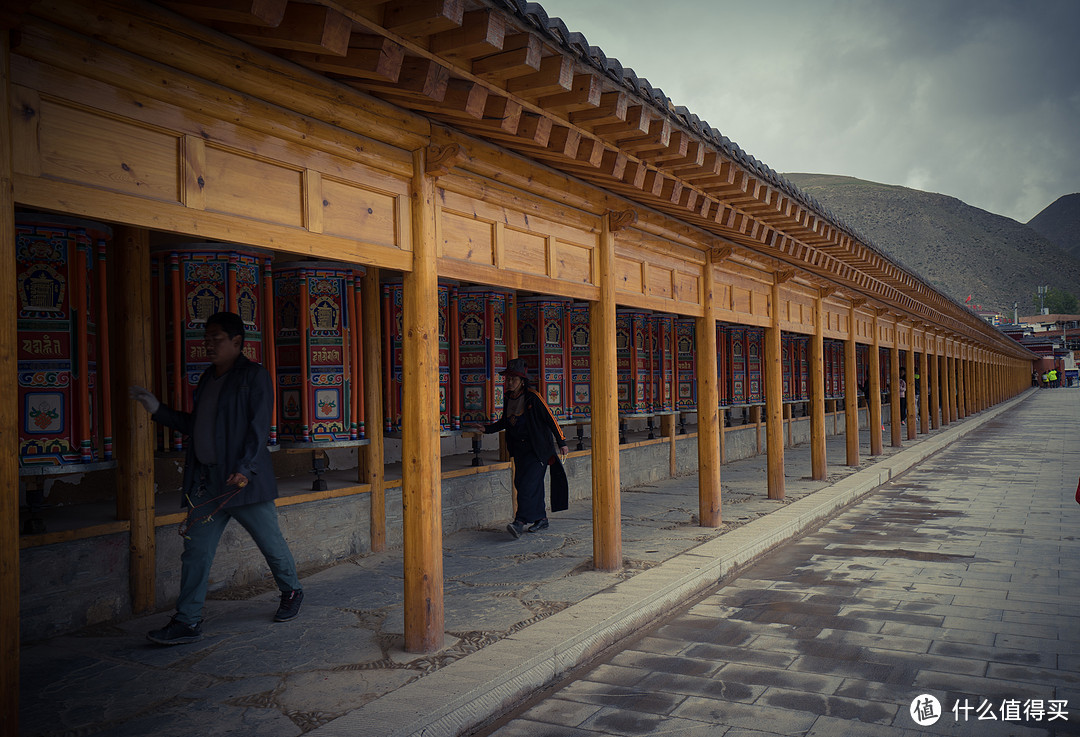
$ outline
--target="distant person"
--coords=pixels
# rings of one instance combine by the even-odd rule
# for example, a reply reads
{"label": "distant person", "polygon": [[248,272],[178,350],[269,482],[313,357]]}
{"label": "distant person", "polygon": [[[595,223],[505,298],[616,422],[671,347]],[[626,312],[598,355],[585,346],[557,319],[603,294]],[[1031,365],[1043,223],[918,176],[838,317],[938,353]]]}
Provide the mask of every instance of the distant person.
{"label": "distant person", "polygon": [[1058,388],[1058,375],[1056,369],[1051,369],[1048,373],[1048,383],[1051,388]]}
{"label": "distant person", "polygon": [[901,424],[906,424],[907,416],[907,411],[906,393],[907,389],[906,378],[906,369],[901,367],[899,374],[899,382],[898,391],[900,407]]}
{"label": "distant person", "polygon": [[568,482],[560,458],[565,459],[568,453],[567,442],[555,418],[542,397],[530,384],[527,366],[523,358],[510,359],[506,369],[500,373],[505,377],[504,405],[501,420],[486,425],[474,424],[465,427],[465,431],[489,434],[505,430],[510,453],[514,461],[514,485],[516,490],[517,510],[515,517],[506,529],[516,539],[525,531],[538,532],[549,527],[544,498],[544,479],[549,466],[552,472],[551,485],[551,511],[561,511],[568,508]]}
{"label": "distant person", "polygon": [[211,365],[203,372],[194,393],[194,412],[185,412],[163,405],[149,390],[133,385],[129,394],[151,413],[154,420],[191,437],[184,464],[183,485],[184,503],[190,510],[180,529],[185,538],[181,562],[180,590],[174,615],[166,627],[148,632],[148,639],[160,645],[187,644],[202,639],[202,615],[211,566],[221,536],[230,519],[235,518],[253,538],[265,558],[282,595],[273,621],[288,621],[299,615],[303,593],[292,554],[280,530],[276,505],[277,487],[267,446],[273,397],[269,372],[242,354],[245,332],[240,316],[230,312],[218,312],[206,319],[204,341]]}

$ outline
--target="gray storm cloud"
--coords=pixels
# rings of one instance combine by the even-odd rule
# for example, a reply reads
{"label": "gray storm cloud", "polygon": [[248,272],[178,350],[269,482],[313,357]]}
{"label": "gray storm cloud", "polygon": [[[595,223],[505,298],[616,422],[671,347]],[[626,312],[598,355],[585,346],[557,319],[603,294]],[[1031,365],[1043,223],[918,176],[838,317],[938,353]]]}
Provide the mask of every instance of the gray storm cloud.
{"label": "gray storm cloud", "polygon": [[775,170],[839,174],[953,195],[975,206],[1025,222],[1060,196],[1080,191],[1080,0],[774,0],[765,4],[757,0],[548,0],[542,7],[638,73]]}

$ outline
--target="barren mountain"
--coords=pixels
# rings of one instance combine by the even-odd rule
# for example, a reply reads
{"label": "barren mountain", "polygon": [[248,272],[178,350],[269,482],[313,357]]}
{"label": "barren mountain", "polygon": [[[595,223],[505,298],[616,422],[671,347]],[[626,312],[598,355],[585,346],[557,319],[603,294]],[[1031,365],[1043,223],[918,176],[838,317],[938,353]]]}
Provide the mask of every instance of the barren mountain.
{"label": "barren mountain", "polygon": [[841,176],[794,173],[783,175],[881,251],[954,300],[964,302],[970,294],[970,304],[995,309],[1011,316],[1015,301],[1021,314],[1032,311],[1032,298],[1039,285],[1053,286],[1073,294],[1080,294],[1080,260],[1023,223],[976,208],[950,196]]}
{"label": "barren mountain", "polygon": [[1061,197],[1042,211],[1026,224],[1058,246],[1065,252],[1080,260],[1080,192]]}

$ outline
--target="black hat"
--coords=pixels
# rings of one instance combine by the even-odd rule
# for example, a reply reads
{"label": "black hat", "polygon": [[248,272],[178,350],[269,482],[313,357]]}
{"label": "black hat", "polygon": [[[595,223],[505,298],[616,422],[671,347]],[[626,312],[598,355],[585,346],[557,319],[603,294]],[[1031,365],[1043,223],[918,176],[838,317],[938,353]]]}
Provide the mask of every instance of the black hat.
{"label": "black hat", "polygon": [[527,380],[528,378],[528,368],[524,359],[520,358],[514,358],[509,361],[507,367],[499,374],[506,376],[515,376]]}

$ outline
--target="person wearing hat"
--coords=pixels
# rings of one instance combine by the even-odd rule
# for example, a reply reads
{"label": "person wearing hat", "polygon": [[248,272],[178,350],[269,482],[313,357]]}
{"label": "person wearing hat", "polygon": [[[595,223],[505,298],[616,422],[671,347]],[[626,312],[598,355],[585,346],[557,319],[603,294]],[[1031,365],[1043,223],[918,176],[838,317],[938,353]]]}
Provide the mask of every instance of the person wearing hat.
{"label": "person wearing hat", "polygon": [[505,370],[500,373],[505,379],[504,404],[502,418],[493,423],[468,425],[466,431],[488,434],[506,430],[509,451],[514,461],[514,482],[517,498],[517,514],[506,530],[517,539],[528,525],[528,532],[537,532],[548,528],[549,524],[545,510],[544,479],[548,468],[552,470],[551,487],[551,511],[562,511],[568,508],[568,482],[560,458],[565,458],[568,452],[567,442],[554,416],[541,395],[531,386],[525,361],[518,357],[509,361]]}

